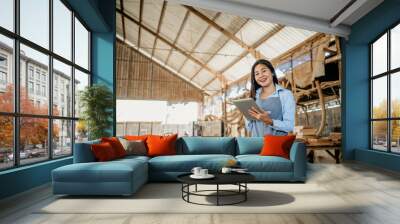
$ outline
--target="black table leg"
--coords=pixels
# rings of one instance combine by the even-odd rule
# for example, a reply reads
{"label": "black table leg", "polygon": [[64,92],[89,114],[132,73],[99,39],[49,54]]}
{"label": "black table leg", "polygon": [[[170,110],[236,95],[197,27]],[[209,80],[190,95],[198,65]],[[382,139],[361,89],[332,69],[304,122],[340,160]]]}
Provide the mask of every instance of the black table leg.
{"label": "black table leg", "polygon": [[219,206],[219,184],[217,184],[217,206]]}
{"label": "black table leg", "polygon": [[198,191],[197,186],[197,184],[195,184],[195,191],[197,192]]}

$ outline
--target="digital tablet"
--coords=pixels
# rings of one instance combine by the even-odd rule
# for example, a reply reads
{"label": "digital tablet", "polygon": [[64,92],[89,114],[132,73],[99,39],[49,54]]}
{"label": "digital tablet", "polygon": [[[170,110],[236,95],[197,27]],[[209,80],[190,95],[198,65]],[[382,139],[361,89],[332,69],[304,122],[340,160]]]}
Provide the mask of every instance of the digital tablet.
{"label": "digital tablet", "polygon": [[247,119],[251,120],[255,120],[248,112],[249,109],[253,107],[254,107],[258,110],[261,111],[261,110],[254,100],[255,99],[249,98],[245,98],[247,99],[232,100],[232,102],[243,114]]}

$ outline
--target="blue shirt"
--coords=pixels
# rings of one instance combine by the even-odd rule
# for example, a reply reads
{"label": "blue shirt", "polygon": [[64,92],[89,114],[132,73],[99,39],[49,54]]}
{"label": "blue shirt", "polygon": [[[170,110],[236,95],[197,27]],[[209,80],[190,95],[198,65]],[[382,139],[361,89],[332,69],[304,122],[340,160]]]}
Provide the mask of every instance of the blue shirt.
{"label": "blue shirt", "polygon": [[[267,99],[271,97],[278,97],[280,98],[282,113],[282,119],[272,119],[272,125],[267,125],[261,121],[249,121],[245,118],[247,130],[252,132],[252,136],[257,136],[261,137],[267,134],[274,134],[278,135],[287,134],[288,132],[292,132],[294,128],[295,118],[296,103],[293,95],[291,91],[284,88],[277,84],[275,85],[276,89],[275,92],[269,96]],[[256,99],[259,99],[262,88],[259,88],[256,92]],[[258,130],[264,130],[263,133],[258,133]],[[272,128],[272,133],[270,133]]]}

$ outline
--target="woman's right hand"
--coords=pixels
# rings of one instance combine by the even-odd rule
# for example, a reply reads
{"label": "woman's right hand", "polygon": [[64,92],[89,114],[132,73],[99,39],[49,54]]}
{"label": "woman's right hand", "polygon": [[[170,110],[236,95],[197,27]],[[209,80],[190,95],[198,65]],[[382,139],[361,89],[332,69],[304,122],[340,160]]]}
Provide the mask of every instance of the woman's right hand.
{"label": "woman's right hand", "polygon": [[254,119],[259,120],[264,122],[265,124],[270,125],[273,123],[272,120],[267,112],[261,109],[258,109],[254,107],[252,107],[252,108],[248,110],[248,112]]}

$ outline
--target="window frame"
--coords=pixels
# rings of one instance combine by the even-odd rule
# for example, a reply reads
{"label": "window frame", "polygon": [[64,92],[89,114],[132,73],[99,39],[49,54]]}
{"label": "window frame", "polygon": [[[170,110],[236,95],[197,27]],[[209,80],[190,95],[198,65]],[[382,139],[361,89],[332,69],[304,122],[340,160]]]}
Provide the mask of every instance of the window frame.
{"label": "window frame", "polygon": [[[399,121],[400,117],[393,117],[392,114],[391,83],[392,75],[394,75],[400,71],[400,66],[396,68],[391,69],[391,50],[392,52],[391,43],[391,30],[397,26],[400,25],[400,21],[397,21],[380,34],[368,44],[369,50],[369,113],[369,149],[375,151],[384,152],[394,154],[400,154],[400,152],[393,152],[392,149],[392,121]],[[386,118],[373,118],[373,81],[377,79],[382,77],[386,77],[387,95],[387,103],[386,107],[387,113]],[[373,73],[373,44],[386,34],[387,36],[387,58],[386,71],[375,75]],[[387,127],[386,151],[380,150],[374,148],[373,123],[373,122],[377,121],[387,121]]]}
{"label": "window frame", "polygon": [[[71,11],[71,16],[70,20],[71,24],[71,59],[67,59],[53,51],[53,31],[54,33],[53,24],[54,19],[53,16],[53,0],[48,0],[49,4],[49,45],[48,49],[20,35],[20,0],[13,0],[14,19],[14,30],[12,31],[0,26],[0,35],[11,38],[14,46],[12,54],[13,60],[12,69],[11,69],[14,81],[14,108],[13,112],[0,112],[0,116],[11,116],[13,119],[13,153],[14,157],[13,166],[10,167],[0,168],[0,172],[21,167],[45,162],[50,160],[63,158],[72,156],[74,151],[75,135],[75,123],[80,119],[75,114],[75,108],[73,107],[70,116],[59,116],[53,115],[53,66],[53,58],[67,65],[71,66],[71,83],[74,84],[75,80],[75,69],[87,74],[89,77],[88,87],[92,85],[91,56],[92,43],[91,43],[92,31],[82,19],[65,0],[59,0],[67,9]],[[47,157],[40,161],[31,163],[21,164],[20,157],[20,119],[25,117],[32,118],[43,118],[47,119],[48,125],[48,130],[47,143],[53,143],[53,121],[62,120],[71,121],[71,153],[67,155],[53,157],[54,148],[52,144],[48,144],[47,149],[48,153]],[[48,81],[45,88],[48,93],[44,92],[48,97],[48,106],[49,110],[46,115],[20,113],[20,64],[20,45],[22,44],[48,56],[49,61],[48,66]],[[75,18],[81,23],[88,32],[88,70],[75,63]],[[26,81],[32,80],[34,84],[41,83],[41,71],[39,78],[36,83],[36,69],[33,70],[33,78],[31,80],[29,70],[30,66],[27,62],[27,68]],[[73,84],[71,87],[72,97],[71,102],[74,106],[75,100],[75,89]],[[37,95],[41,96],[42,94]]]}

